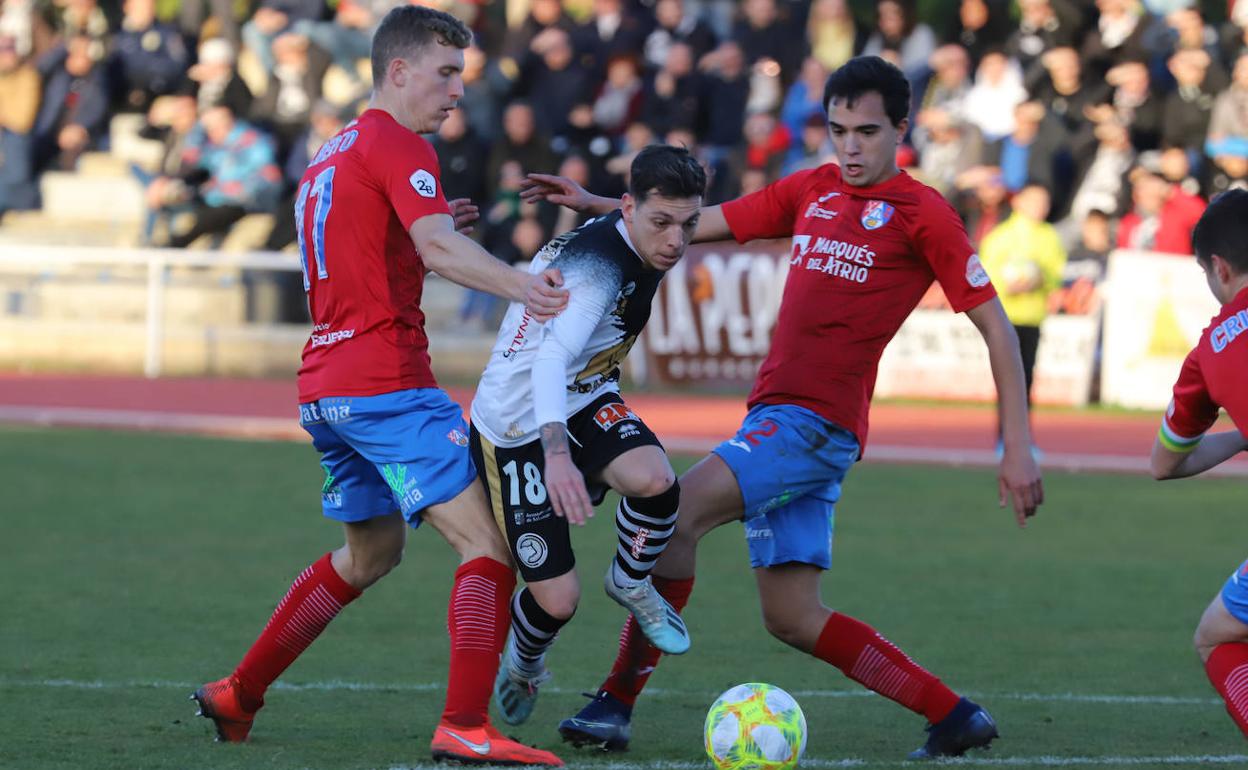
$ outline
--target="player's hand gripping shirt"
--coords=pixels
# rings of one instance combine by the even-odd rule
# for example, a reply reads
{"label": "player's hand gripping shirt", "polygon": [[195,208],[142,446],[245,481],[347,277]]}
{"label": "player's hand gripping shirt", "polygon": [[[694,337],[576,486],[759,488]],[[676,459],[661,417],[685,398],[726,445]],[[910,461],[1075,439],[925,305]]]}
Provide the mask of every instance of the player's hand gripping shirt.
{"label": "player's hand gripping shirt", "polygon": [[620,210],[552,239],[535,257],[529,269],[533,274],[551,266],[560,269],[569,297],[568,307],[555,318],[540,325],[519,302],[510,305],[470,409],[473,426],[496,446],[513,447],[537,439],[538,427],[549,422],[562,422],[604,393],[618,392],[619,367],[650,316],[652,298],[664,273],[647,267],[629,241]]}
{"label": "player's hand gripping shirt", "polygon": [[843,182],[838,166],[830,165],[795,173],[757,192],[723,205],[723,213],[738,243],[760,238],[792,237],[790,266],[769,353],[758,375],[748,404],[796,404],[854,433],[863,447],[866,443],[869,405],[882,352],[933,281],[939,281],[954,310],[964,313],[996,295],[956,212],[936,191],[903,173],[872,187],[854,187]]}
{"label": "player's hand gripping shirt", "polygon": [[1163,445],[1172,451],[1185,452],[1193,450],[1217,419],[1220,407],[1225,409],[1238,430],[1248,436],[1248,306],[1248,288],[1235,296],[1220,312],[1203,332],[1198,343],[1185,360],[1173,390],[1173,397],[1162,424],[1159,437]]}
{"label": "player's hand gripping shirt", "polygon": [[380,110],[369,110],[323,146],[305,172],[296,195],[295,218],[313,329],[303,351],[303,363],[298,375],[299,399],[302,404],[327,396],[372,395],[405,389],[437,386],[430,365],[420,301],[426,269],[407,231],[421,216],[450,213],[440,188],[437,158],[429,143]]}

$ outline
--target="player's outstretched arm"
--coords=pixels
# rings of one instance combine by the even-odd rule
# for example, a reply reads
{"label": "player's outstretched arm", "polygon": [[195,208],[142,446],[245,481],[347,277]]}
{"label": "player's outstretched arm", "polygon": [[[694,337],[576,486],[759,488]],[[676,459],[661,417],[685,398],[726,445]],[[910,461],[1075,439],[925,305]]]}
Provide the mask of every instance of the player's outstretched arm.
{"label": "player's outstretched arm", "polygon": [[1248,450],[1248,438],[1237,430],[1207,434],[1193,450],[1185,452],[1176,451],[1167,447],[1160,438],[1155,440],[1150,457],[1150,470],[1155,480],[1164,480],[1189,477],[1202,473],[1224,462],[1240,452]]}
{"label": "player's outstretched arm", "polygon": [[541,321],[550,320],[567,306],[568,292],[562,288],[562,279],[558,270],[548,269],[534,275],[512,268],[490,254],[475,242],[455,230],[455,220],[447,214],[434,214],[419,218],[412,224],[409,233],[426,266],[445,278],[461,285],[487,292],[512,301],[524,303],[534,317]]}
{"label": "player's outstretched arm", "polygon": [[992,372],[998,395],[1004,452],[999,471],[999,503],[1004,508],[1008,495],[1012,500],[1018,524],[1025,527],[1027,517],[1033,516],[1044,497],[1041,474],[1032,454],[1024,376],[1017,337],[1005,314],[999,299],[993,298],[967,311],[967,315],[982,335],[988,348]]}
{"label": "player's outstretched arm", "polygon": [[[608,214],[621,206],[620,199],[603,197],[592,194],[575,182],[565,177],[545,174],[529,173],[523,183],[520,195],[524,202],[535,203],[544,200],[554,204],[567,207],[581,213],[587,213],[599,216]],[[696,242],[718,241],[732,239],[732,233],[719,205],[702,208],[692,240]]]}

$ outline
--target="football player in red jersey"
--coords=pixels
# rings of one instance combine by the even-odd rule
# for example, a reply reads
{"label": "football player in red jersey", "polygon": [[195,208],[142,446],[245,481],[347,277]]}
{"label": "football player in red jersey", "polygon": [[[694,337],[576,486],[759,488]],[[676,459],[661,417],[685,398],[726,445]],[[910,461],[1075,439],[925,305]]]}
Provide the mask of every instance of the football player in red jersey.
{"label": "football player in red jersey", "polygon": [[[1183,364],[1151,454],[1151,471],[1158,480],[1188,477],[1213,468],[1238,453],[1248,449],[1248,354],[1248,190],[1230,190],[1213,199],[1193,231],[1193,248],[1213,294],[1223,305]],[[1248,737],[1248,562],[1243,563],[1229,578],[1205,611],[1196,630],[1194,642],[1212,684],[1225,701],[1228,714]],[[1210,433],[1221,409],[1226,409],[1235,429]]]}
{"label": "football player in red jersey", "polygon": [[[770,349],[748,401],[750,410],[740,431],[680,478],[682,511],[672,539],[654,571],[654,583],[673,606],[682,609],[692,591],[697,540],[714,528],[742,518],[767,629],[781,641],[834,665],[852,679],[927,718],[929,735],[911,758],[955,756],[990,743],[998,734],[993,720],[981,706],[960,697],[868,625],[825,606],[820,598],[820,575],[830,566],[833,511],[844,477],[866,445],[869,403],[882,350],[934,280],[938,281],[956,311],[965,312],[986,340],[1003,416],[1004,450],[997,487],[1001,506],[1010,498],[1020,527],[1043,500],[1042,481],[1032,453],[1018,340],[955,211],[938,193],[897,168],[896,153],[908,126],[910,87],[901,71],[877,57],[858,57],[831,74],[823,97],[839,162],[793,174],[751,195],[703,210],[694,241],[791,237],[790,268]],[[659,657],[629,618],[613,670],[593,701],[559,727],[566,740],[616,747],[627,745],[631,708]],[[601,213],[619,202],[591,195],[563,178],[533,174],[525,196]]]}
{"label": "football player in red jersey", "polygon": [[300,417],[326,469],[321,504],[326,516],[344,523],[346,545],[313,563],[297,579],[231,677],[203,686],[192,696],[215,723],[220,740],[245,741],[268,686],[309,646],[341,609],[400,562],[409,526],[428,522],[460,554],[448,615],[451,649],[446,705],[432,742],[433,757],[471,764],[563,765],[555,755],[503,737],[488,721],[488,703],[509,623],[509,601],[515,582],[507,546],[495,525],[468,451],[468,430],[459,407],[437,385],[430,367],[420,302],[426,271],[433,270],[452,281],[526,304],[538,319],[549,319],[567,304],[556,270],[532,275],[506,266],[459,233],[441,189],[436,154],[419,134],[436,131],[463,93],[462,69],[472,33],[451,15],[424,7],[404,6],[390,11],[375,33],[371,50],[375,87],[369,109],[323,146],[309,165],[296,196],[296,223],[313,326],[298,377]]}

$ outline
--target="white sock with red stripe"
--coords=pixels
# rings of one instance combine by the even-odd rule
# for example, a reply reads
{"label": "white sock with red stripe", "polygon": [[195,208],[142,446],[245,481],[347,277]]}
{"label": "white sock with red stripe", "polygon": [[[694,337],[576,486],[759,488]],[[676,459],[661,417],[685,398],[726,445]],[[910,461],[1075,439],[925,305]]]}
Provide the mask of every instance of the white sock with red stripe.
{"label": "white sock with red stripe", "polygon": [[361,592],[342,579],[332,567],[331,554],[326,554],[299,575],[277,607],[259,637],[246,654],[234,673],[242,688],[242,706],[252,712],[263,704],[263,696],[269,685],[310,645],[342,608],[359,596]]}
{"label": "white sock with red stripe", "polygon": [[1228,713],[1244,734],[1248,737],[1248,644],[1240,643],[1229,643],[1216,646],[1205,664],[1206,672],[1211,682],[1225,702]]}
{"label": "white sock with red stripe", "polygon": [[959,697],[932,674],[921,667],[892,643],[866,624],[846,615],[834,612],[829,617],[813,651],[813,655],[837,667],[851,679],[925,717],[932,725],[942,721],[958,703]]}
{"label": "white sock with red stripe", "polygon": [[474,727],[486,723],[488,716],[488,705],[510,623],[510,598],[516,582],[515,575],[510,567],[487,557],[480,557],[461,565],[456,572],[448,612],[448,629],[451,639],[448,691],[442,721],[463,727]]}

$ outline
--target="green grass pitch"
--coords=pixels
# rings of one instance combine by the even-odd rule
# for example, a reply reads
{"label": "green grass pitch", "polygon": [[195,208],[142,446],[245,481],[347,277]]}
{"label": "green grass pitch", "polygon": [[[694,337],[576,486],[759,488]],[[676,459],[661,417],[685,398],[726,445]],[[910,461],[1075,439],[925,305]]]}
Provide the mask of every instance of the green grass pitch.
{"label": "green grass pitch", "polygon": [[[428,763],[428,742],[441,706],[447,651],[445,613],[454,556],[431,530],[412,533],[403,565],[340,616],[270,693],[249,745],[217,745],[186,697],[195,685],[229,673],[297,572],[341,541],[339,527],[319,516],[320,470],[311,446],[138,434],[0,428],[4,498],[0,544],[0,768],[416,768]],[[1198,614],[1245,554],[1242,480],[1202,480],[1159,484],[1141,477],[1048,474],[1044,511],[1024,532],[997,505],[990,471],[872,465],[867,461],[851,473],[838,513],[834,565],[824,582],[825,602],[872,624],[955,688],[973,695],[996,715],[1004,737],[974,765],[1127,767],[1246,766],[1248,751],[1211,691],[1189,645]],[[741,681],[767,680],[796,694],[810,725],[807,767],[892,767],[922,740],[922,719],[857,687],[833,669],[771,640],[762,628],[739,525],[715,532],[702,546],[697,586],[687,616],[695,645],[688,655],[663,662],[635,716],[633,749],[620,757],[564,751],[571,767],[707,768],[700,742],[704,710],[721,690]],[[605,509],[576,535],[585,598],[548,661],[555,675],[529,724],[510,732],[529,742],[559,750],[555,723],[578,708],[612,660],[622,615],[598,588],[613,545],[611,518]]]}

